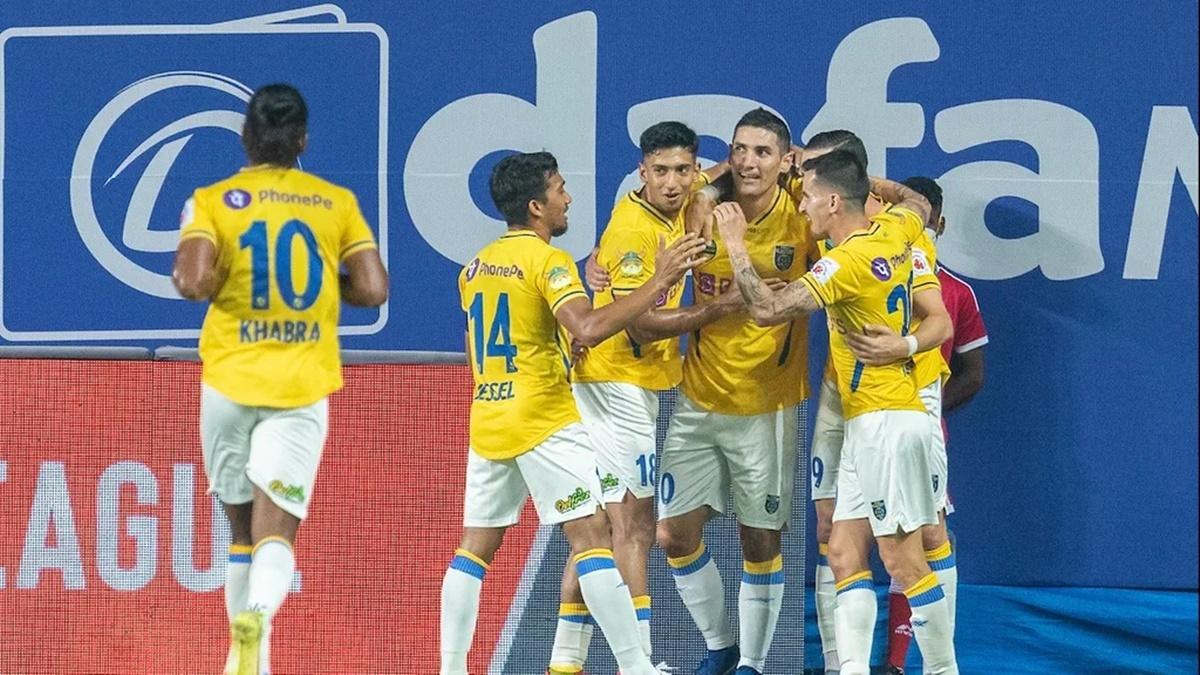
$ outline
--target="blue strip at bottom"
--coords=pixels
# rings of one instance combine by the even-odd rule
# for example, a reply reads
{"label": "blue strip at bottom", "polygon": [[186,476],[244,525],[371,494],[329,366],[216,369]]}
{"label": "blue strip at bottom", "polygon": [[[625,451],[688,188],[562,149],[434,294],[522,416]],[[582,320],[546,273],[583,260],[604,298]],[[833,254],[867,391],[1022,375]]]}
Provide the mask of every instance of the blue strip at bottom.
{"label": "blue strip at bottom", "polygon": [[[1137,674],[1196,673],[1198,669],[1198,592],[1099,588],[1037,588],[959,584],[956,647],[961,673],[1003,672],[1007,674],[1080,673],[1108,673]],[[821,672],[822,656],[813,603],[816,596],[809,587],[806,597],[806,672]],[[887,585],[875,587],[880,607],[872,651],[872,664],[883,664],[887,643]],[[922,672],[920,655],[914,639],[905,670],[910,675]]]}

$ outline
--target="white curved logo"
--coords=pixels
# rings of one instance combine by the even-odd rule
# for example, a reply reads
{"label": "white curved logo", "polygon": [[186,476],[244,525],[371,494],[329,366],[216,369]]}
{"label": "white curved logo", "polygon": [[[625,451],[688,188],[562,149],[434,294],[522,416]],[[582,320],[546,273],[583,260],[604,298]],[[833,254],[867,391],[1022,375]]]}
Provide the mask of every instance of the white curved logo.
{"label": "white curved logo", "polygon": [[[134,262],[111,241],[102,229],[93,201],[93,171],[97,155],[106,136],[120,118],[134,106],[148,97],[174,88],[199,87],[223,92],[238,100],[243,110],[253,91],[237,80],[213,73],[184,71],[172,71],[154,75],[135,82],[123,89],[96,114],[82,135],[74,157],[70,189],[70,199],[73,218],[80,237],[92,256],[112,275],[127,285],[149,295],[166,298],[178,298],[168,275],[149,270]],[[207,110],[185,116],[159,129],[129,153],[103,184],[111,182],[147,151],[159,147],[146,166],[129,199],[122,230],[122,244],[129,250],[156,253],[174,251],[178,240],[178,231],[150,230],[150,220],[165,179],[175,161],[197,129],[208,127],[225,129],[240,137],[245,114],[232,110]]]}

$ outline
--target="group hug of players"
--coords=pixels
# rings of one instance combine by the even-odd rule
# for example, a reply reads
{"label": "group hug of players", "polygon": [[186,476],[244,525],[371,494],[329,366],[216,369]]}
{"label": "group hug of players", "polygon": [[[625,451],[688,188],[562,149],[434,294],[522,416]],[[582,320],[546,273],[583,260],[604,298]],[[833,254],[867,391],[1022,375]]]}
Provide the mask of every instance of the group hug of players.
{"label": "group hug of players", "polygon": [[[807,315],[825,309],[831,342],[812,449],[812,487],[822,551],[817,577],[818,611],[827,672],[866,673],[877,607],[867,558],[872,542],[911,609],[911,625],[929,673],[957,673],[953,644],[955,557],[945,531],[946,454],[940,416],[951,325],[929,232],[940,206],[901,184],[868,176],[863,143],[847,130],[818,134],[803,148],[794,147],[783,119],[757,108],[737,123],[727,161],[699,172],[696,133],[677,121],[655,124],[640,137],[642,187],[619,200],[589,268],[590,299],[570,255],[550,243],[566,231],[570,197],[552,154],[514,154],[497,163],[490,182],[491,197],[509,225],[506,233],[480,251],[459,275],[473,388],[462,541],[444,577],[441,597],[440,672],[464,675],[488,565],[530,496],[543,523],[559,524],[571,545],[549,673],[581,673],[595,625],[600,625],[624,675],[664,672],[651,661],[647,554],[656,541],[665,551],[678,592],[708,646],[695,674],[762,673],[785,591],[780,538],[790,519],[798,441],[797,405],[807,397]],[[224,593],[231,631],[225,675],[268,675],[273,618],[285,601],[296,567],[295,537],[308,512],[328,427],[328,396],[343,386],[337,333],[340,303],[376,307],[388,298],[389,277],[353,193],[296,167],[308,144],[306,103],[294,86],[272,83],[250,97],[242,134],[248,165],[222,181],[197,189],[184,207],[172,280],[181,297],[209,304],[201,332],[200,440],[209,488],[222,503],[232,531]],[[732,494],[744,560],[734,640],[720,574],[702,538],[704,523],[724,510]],[[654,451],[659,391],[679,385],[680,395],[660,458]],[[682,304],[682,279],[691,270],[695,301]],[[681,358],[678,339],[687,334],[687,354]]]}
{"label": "group hug of players", "polygon": [[[955,556],[945,529],[947,462],[941,419],[941,385],[950,371],[940,347],[953,333],[938,279],[928,199],[902,184],[869,176],[863,143],[848,130],[820,133],[799,149],[781,118],[759,107],[736,124],[727,162],[699,171],[696,133],[680,122],[657,123],[641,135],[640,188],[619,199],[588,268],[589,298],[571,255],[551,245],[566,229],[570,195],[551,153],[513,154],[494,167],[490,194],[509,227],[462,270],[458,282],[467,322],[467,352],[474,376],[462,541],[445,575],[441,595],[441,674],[464,675],[488,565],[530,496],[543,524],[560,524],[571,548],[548,673],[580,673],[597,623],[625,675],[661,672],[651,659],[647,556],[655,543],[664,549],[678,593],[708,646],[695,674],[762,673],[785,592],[780,538],[790,519],[797,454],[797,405],[807,397],[807,315],[825,309],[829,330],[829,351],[812,452],[812,487],[821,549],[816,588],[826,673],[866,674],[878,605],[868,559],[873,544],[911,609],[911,625],[928,673],[957,673],[954,645]],[[734,636],[720,574],[702,538],[704,523],[724,511],[731,493],[744,560]],[[659,391],[678,385],[680,394],[660,457],[654,452]],[[683,276],[691,270],[694,301],[682,304]]]}

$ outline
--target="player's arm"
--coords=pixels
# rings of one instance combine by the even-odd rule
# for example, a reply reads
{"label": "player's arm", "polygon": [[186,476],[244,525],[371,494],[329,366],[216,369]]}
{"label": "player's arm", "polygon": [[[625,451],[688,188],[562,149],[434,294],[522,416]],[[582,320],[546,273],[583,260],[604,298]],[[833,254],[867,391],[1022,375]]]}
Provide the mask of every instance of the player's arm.
{"label": "player's arm", "polygon": [[379,306],[387,300],[389,291],[389,278],[376,248],[369,248],[351,254],[343,260],[345,271],[339,275],[339,284],[342,299],[348,304],[366,307]]}
{"label": "player's arm", "polygon": [[951,360],[951,375],[947,381],[943,393],[942,407],[944,413],[959,407],[969,401],[983,386],[985,370],[984,348],[982,345],[966,352],[954,353]]}
{"label": "player's arm", "polygon": [[214,242],[206,236],[190,236],[182,239],[177,248],[172,275],[172,281],[177,291],[186,299],[194,301],[205,301],[211,299],[220,285],[220,276],[217,269],[217,249]]}
{"label": "player's arm", "polygon": [[943,302],[940,288],[930,287],[912,294],[913,315],[921,320],[915,332],[907,336],[902,336],[886,326],[871,324],[864,326],[862,333],[849,333],[845,336],[847,344],[858,360],[869,366],[878,366],[905,360],[914,354],[938,347],[953,336],[952,322]]}
{"label": "player's arm", "polygon": [[717,207],[715,214],[718,227],[726,244],[727,251],[733,267],[735,280],[744,301],[751,315],[760,326],[776,324],[817,311],[822,306],[805,284],[799,281],[790,283],[777,292],[757,274],[753,267],[744,239],[747,223],[739,205],[735,202],[727,202]]}
{"label": "player's arm", "polygon": [[636,319],[628,329],[629,336],[640,345],[660,340],[668,339],[692,332],[724,317],[744,310],[745,306],[738,289],[729,289],[712,302],[669,309],[657,309],[647,312]]}
{"label": "player's arm", "polygon": [[900,183],[879,177],[870,177],[870,190],[882,200],[895,206],[907,209],[917,214],[922,223],[927,223],[931,208],[929,203],[923,195]]}
{"label": "player's arm", "polygon": [[666,292],[681,279],[685,272],[701,262],[700,255],[705,247],[703,242],[696,234],[688,234],[664,248],[661,238],[655,259],[656,269],[650,280],[633,291],[600,308],[594,308],[581,292],[577,298],[564,302],[555,312],[556,319],[571,333],[574,340],[587,347],[594,347],[604,340],[629,326],[641,315],[653,307],[659,296]]}

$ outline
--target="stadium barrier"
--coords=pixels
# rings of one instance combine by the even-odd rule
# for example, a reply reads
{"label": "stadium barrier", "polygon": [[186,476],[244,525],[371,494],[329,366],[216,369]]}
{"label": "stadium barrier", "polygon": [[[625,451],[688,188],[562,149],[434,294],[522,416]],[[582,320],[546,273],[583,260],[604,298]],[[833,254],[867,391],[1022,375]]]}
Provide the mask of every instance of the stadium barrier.
{"label": "stadium barrier", "polygon": [[[225,657],[227,629],[222,590],[229,530],[217,504],[207,495],[198,438],[199,372],[194,350],[162,348],[153,353],[137,348],[21,348],[0,348],[1,405],[7,419],[0,429],[0,673],[193,673],[218,671]],[[436,669],[441,576],[459,539],[471,377],[461,354],[346,353],[345,388],[330,399],[330,430],[310,513],[297,541],[298,572],[274,630],[273,666],[276,673],[433,673]],[[487,577],[470,672],[540,674],[548,658],[557,613],[559,576],[568,551],[556,528],[539,528],[531,505],[509,534]],[[660,551],[651,559],[657,655],[677,666],[692,665],[704,647],[676,594]],[[804,646],[804,585],[790,582],[768,672],[800,673]],[[717,519],[705,534],[725,576],[730,613],[735,614],[740,561],[731,520]],[[803,579],[805,530],[801,518],[784,545],[788,581]],[[589,671],[615,672],[615,666],[597,630]],[[660,444],[675,396],[665,392]],[[797,489],[795,513],[803,513],[805,490]]]}

